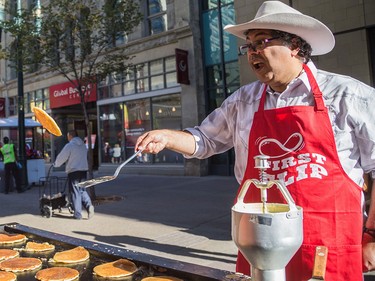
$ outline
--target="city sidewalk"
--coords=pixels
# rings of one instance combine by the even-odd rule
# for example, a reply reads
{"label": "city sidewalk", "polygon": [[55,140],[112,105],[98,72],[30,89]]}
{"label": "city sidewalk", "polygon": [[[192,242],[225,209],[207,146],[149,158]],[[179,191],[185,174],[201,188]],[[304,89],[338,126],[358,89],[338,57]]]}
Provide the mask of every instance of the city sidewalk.
{"label": "city sidewalk", "polygon": [[[83,220],[74,220],[68,209],[64,208],[60,214],[57,209],[51,218],[42,217],[39,205],[40,186],[35,186],[23,193],[0,194],[1,215],[0,224],[15,222],[29,226],[78,238],[112,245],[143,253],[219,269],[234,271],[237,250],[231,238],[231,208],[237,189],[237,183],[233,177],[207,176],[203,177],[163,176],[129,175],[121,173],[116,180],[95,186],[97,199],[94,217],[88,221],[86,211]],[[54,176],[65,177],[65,172],[53,172]],[[95,174],[96,177],[104,174]]]}

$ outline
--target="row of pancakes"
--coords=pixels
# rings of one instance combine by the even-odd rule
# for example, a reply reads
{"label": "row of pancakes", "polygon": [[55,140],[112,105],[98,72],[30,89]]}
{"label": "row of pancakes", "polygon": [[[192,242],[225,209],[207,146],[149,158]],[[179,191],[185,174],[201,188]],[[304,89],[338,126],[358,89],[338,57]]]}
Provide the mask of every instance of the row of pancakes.
{"label": "row of pancakes", "polygon": [[[18,278],[14,272],[20,272],[36,270],[42,267],[42,262],[39,258],[20,257],[18,251],[14,249],[0,249],[0,280],[5,281],[14,281]],[[129,276],[137,271],[137,266],[131,261],[124,259],[120,259],[115,261],[102,264],[93,268],[93,274],[100,277],[109,278],[119,278]],[[37,271],[35,278],[41,281],[65,281],[78,280],[79,276],[79,271],[72,268],[61,266],[51,267]],[[49,260],[50,263],[69,264],[74,264],[83,262],[89,259],[89,252],[83,247],[79,246],[72,249],[55,253],[52,259]],[[25,248],[20,249],[27,252],[46,252],[55,250],[55,246],[46,242],[45,243],[27,242]],[[25,235],[21,234],[12,235],[0,233],[0,245],[25,242],[27,238]],[[148,277],[141,280],[143,281],[183,281],[177,278],[166,276],[159,276],[157,277]]]}

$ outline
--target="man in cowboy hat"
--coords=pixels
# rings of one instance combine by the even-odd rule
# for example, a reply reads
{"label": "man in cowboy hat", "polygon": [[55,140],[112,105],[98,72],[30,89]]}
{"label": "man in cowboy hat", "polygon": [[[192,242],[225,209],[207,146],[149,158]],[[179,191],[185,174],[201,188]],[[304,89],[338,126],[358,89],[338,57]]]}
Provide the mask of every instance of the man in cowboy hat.
{"label": "man in cowboy hat", "polygon": [[[333,34],[323,23],[298,11],[279,1],[264,1],[254,19],[242,24],[226,26],[225,30],[247,41],[240,48],[240,52],[246,55],[250,66],[258,80],[239,89],[228,98],[198,126],[181,131],[155,130],[140,136],[136,144],[136,149],[145,148],[145,152],[156,153],[165,148],[182,153],[188,158],[194,157],[202,159],[234,148],[236,153],[235,174],[240,184],[250,178],[258,178],[258,172],[253,163],[254,156],[262,154],[269,156],[270,168],[266,171],[269,178],[283,181],[297,204],[304,209],[304,242],[286,268],[287,281],[298,281],[311,279],[315,248],[320,244],[329,247],[326,280],[362,280],[362,237],[364,242],[363,251],[364,266],[370,270],[375,268],[374,242],[375,232],[375,206],[371,206],[364,233],[362,232],[363,220],[363,200],[362,187],[364,171],[375,177],[375,89],[352,78],[319,70],[310,59],[311,55],[322,55],[331,51],[335,43]],[[250,275],[250,266],[240,253],[237,263],[237,271]],[[268,189],[268,202],[283,202],[278,189]],[[259,189],[250,189],[247,195],[248,202],[260,202]]]}

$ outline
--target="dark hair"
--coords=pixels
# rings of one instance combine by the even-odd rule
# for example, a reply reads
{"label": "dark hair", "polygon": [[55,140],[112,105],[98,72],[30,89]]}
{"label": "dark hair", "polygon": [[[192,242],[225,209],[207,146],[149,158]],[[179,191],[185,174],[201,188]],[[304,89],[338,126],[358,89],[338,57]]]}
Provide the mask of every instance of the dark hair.
{"label": "dark hair", "polygon": [[293,49],[299,48],[300,49],[298,53],[300,57],[304,58],[306,64],[311,58],[312,48],[310,44],[305,41],[305,40],[298,36],[297,35],[282,31],[276,30],[272,30],[271,33],[272,37],[280,37],[280,39],[284,41],[285,45],[290,47]]}
{"label": "dark hair", "polygon": [[73,137],[77,137],[78,135],[78,134],[76,130],[70,130],[69,129],[68,134]]}
{"label": "dark hair", "polygon": [[4,144],[8,144],[9,142],[9,138],[8,137],[4,137],[3,140]]}

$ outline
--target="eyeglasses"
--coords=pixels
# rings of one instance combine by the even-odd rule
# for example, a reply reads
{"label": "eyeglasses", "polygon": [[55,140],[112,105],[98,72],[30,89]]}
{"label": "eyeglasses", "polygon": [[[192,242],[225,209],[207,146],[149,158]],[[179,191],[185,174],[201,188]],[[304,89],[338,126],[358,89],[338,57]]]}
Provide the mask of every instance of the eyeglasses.
{"label": "eyeglasses", "polygon": [[249,51],[253,51],[255,52],[264,50],[267,46],[266,44],[272,41],[281,38],[279,37],[275,37],[267,39],[266,39],[255,41],[255,42],[242,45],[239,48],[239,55],[244,55],[248,53]]}

